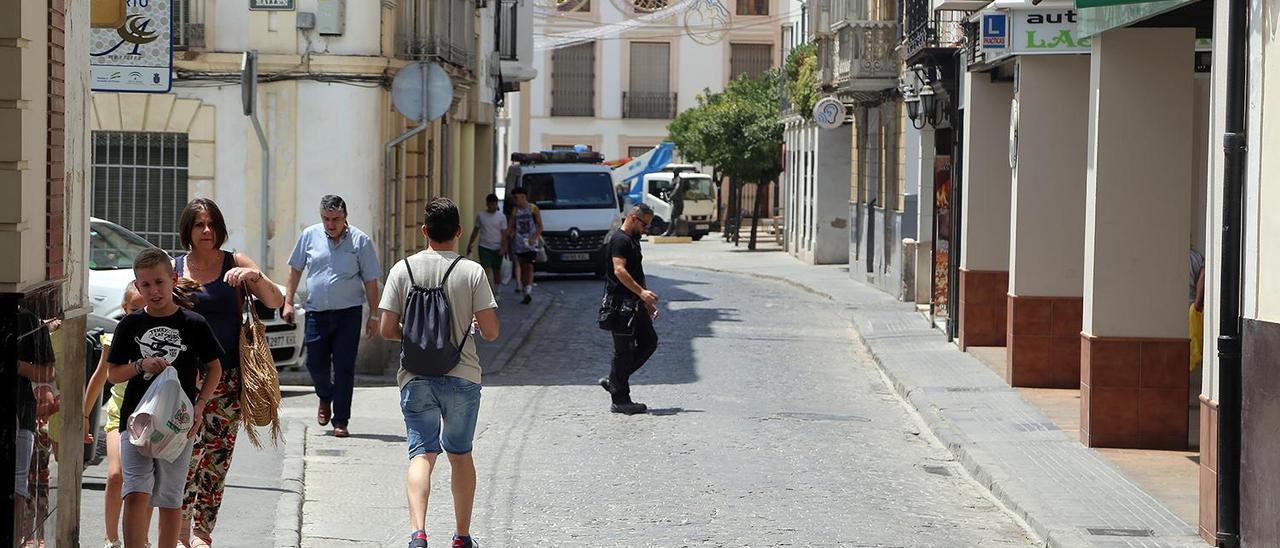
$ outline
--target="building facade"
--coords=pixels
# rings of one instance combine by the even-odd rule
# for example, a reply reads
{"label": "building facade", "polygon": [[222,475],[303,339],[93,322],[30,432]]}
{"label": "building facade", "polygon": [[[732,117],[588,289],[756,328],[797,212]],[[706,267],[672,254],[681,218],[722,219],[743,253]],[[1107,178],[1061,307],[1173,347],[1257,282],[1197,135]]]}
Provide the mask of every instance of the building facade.
{"label": "building facade", "polygon": [[[425,244],[418,229],[423,205],[434,196],[449,196],[459,203],[464,218],[471,218],[493,187],[495,109],[503,91],[534,75],[526,63],[533,43],[526,8],[515,2],[490,2],[480,8],[474,0],[324,3],[340,10],[322,13],[319,0],[299,0],[291,11],[256,11],[243,4],[202,0],[174,1],[174,85],[170,93],[155,94],[94,92],[92,99],[93,161],[93,215],[119,223],[167,249],[178,252],[177,215],[189,198],[211,197],[226,214],[230,235],[226,248],[242,251],[255,259],[274,280],[287,280],[289,254],[300,230],[317,222],[320,196],[340,194],[348,204],[350,222],[378,241],[384,267]],[[400,68],[415,61],[432,61],[443,67],[452,81],[453,103],[443,117],[423,126],[396,111],[390,85]],[[257,110],[269,150],[268,189],[262,189],[262,148],[250,119],[243,112],[239,77],[243,53],[252,50],[258,52]],[[377,351],[361,352],[364,368],[384,368]]]}
{"label": "building facade", "polygon": [[536,36],[533,66],[541,77],[522,85],[519,94],[508,103],[511,125],[505,145],[509,151],[551,150],[585,144],[611,160],[639,156],[668,138],[666,126],[680,111],[696,106],[699,93],[722,91],[727,82],[741,75],[756,76],[780,65],[779,28],[769,23],[785,16],[782,0],[728,0],[699,6],[677,1],[644,2],[627,0],[571,0],[535,9],[533,20]]}

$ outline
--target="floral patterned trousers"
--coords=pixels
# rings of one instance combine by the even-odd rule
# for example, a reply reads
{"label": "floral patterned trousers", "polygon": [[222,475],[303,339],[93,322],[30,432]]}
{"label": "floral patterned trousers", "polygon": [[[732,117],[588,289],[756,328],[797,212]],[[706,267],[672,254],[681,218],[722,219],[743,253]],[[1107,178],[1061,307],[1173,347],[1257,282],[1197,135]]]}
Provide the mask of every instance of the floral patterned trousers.
{"label": "floral patterned trousers", "polygon": [[228,369],[223,371],[222,378],[211,399],[204,408],[203,422],[192,452],[192,460],[188,475],[184,505],[184,518],[193,521],[193,529],[197,536],[206,537],[211,534],[215,526],[224,490],[226,477],[231,464],[241,419],[241,378],[239,369]]}

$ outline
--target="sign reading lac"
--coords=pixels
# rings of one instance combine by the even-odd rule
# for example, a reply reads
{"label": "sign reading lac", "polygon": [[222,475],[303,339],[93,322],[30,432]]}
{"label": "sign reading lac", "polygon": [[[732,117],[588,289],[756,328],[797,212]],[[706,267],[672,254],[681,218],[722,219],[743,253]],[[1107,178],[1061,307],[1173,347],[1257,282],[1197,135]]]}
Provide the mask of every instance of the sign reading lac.
{"label": "sign reading lac", "polygon": [[1079,31],[1077,23],[1077,11],[1069,9],[1063,10],[1019,10],[1014,12],[1014,37],[1013,49],[1015,54],[1044,54],[1089,53],[1091,49],[1091,39]]}

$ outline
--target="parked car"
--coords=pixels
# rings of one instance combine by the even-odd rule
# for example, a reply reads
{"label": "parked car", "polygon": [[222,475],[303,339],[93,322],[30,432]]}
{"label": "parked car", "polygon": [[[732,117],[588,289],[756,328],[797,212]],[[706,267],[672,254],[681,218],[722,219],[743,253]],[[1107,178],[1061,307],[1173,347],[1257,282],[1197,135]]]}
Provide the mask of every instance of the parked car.
{"label": "parked car", "polygon": [[[89,279],[90,299],[92,307],[89,318],[89,328],[99,327],[108,332],[114,332],[115,325],[123,316],[121,303],[126,285],[133,281],[132,262],[137,253],[145,248],[156,247],[140,236],[114,223],[96,218],[90,218],[90,270]],[[295,324],[288,324],[281,319],[278,311],[267,307],[255,299],[255,306],[265,327],[277,370],[304,365],[303,327],[305,318],[305,309],[296,306],[297,316]],[[284,288],[277,284],[283,293]]]}

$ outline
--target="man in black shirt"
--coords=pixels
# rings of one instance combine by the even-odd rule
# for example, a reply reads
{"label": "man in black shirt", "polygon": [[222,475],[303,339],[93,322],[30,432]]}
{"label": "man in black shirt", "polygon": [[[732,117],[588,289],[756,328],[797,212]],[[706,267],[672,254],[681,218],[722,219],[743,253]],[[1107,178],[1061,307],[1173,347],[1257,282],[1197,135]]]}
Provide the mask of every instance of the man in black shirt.
{"label": "man in black shirt", "polygon": [[23,537],[31,531],[24,527],[30,514],[26,512],[27,499],[35,497],[37,493],[35,486],[29,484],[29,474],[33,458],[38,418],[46,418],[45,411],[40,411],[35,394],[36,389],[48,390],[47,384],[55,380],[55,357],[48,328],[33,312],[20,308],[15,326],[18,334],[17,405],[17,430],[15,453],[14,523],[19,525],[18,537]]}
{"label": "man in black shirt", "polygon": [[652,209],[644,204],[638,204],[629,211],[623,224],[607,245],[613,266],[606,278],[606,291],[616,298],[633,302],[640,300],[644,306],[642,310],[637,309],[630,332],[613,332],[614,352],[609,377],[600,379],[600,385],[612,395],[611,412],[631,414],[643,413],[648,410],[644,404],[633,402],[630,396],[629,378],[649,359],[656,349],[658,338],[652,322],[656,316],[658,296],[647,288],[642,262],[640,238],[647,230],[654,217]]}

